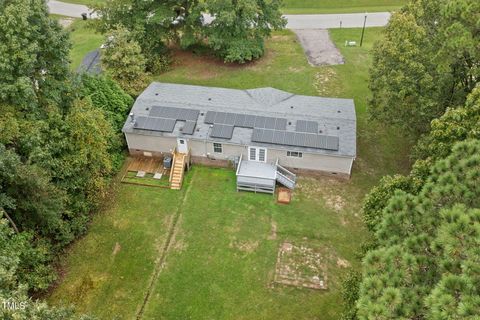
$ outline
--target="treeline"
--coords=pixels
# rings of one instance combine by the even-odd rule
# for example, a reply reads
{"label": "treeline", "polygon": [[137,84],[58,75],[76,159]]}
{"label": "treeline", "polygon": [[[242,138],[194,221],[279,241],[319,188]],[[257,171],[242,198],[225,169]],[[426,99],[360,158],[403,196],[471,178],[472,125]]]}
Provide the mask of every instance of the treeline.
{"label": "treeline", "polygon": [[146,62],[146,70],[155,73],[167,69],[170,62],[169,50],[173,44],[184,49],[204,48],[227,62],[243,63],[257,59],[263,55],[265,50],[264,43],[265,38],[271,35],[272,30],[282,29],[286,24],[286,20],[282,17],[280,9],[281,0],[272,0],[268,1],[260,0],[178,0],[156,1],[131,0],[127,2],[120,0],[108,0],[104,3],[97,5],[94,9],[100,14],[101,18],[93,22],[98,31],[105,33],[121,28],[128,30],[131,36],[131,40],[138,42]]}
{"label": "treeline", "polygon": [[409,175],[385,176],[368,194],[363,205],[363,218],[372,235],[372,241],[364,246],[361,273],[351,273],[344,283],[345,310],[342,319],[478,319],[480,312],[480,88],[478,83],[480,74],[480,2],[473,0],[414,0],[393,16],[385,32],[385,38],[376,45],[370,83],[373,95],[369,111],[371,116],[387,123],[399,126],[419,138],[412,152],[414,163]]}
{"label": "treeline", "polygon": [[132,97],[124,92],[117,83],[108,78],[73,74],[69,68],[69,58],[70,44],[68,35],[57,22],[49,18],[45,0],[7,0],[0,3],[0,304],[0,319],[76,319],[71,309],[50,308],[44,303],[27,300],[30,295],[46,290],[57,278],[53,265],[57,256],[76,238],[85,233],[90,216],[101,204],[108,189],[111,178],[122,163],[124,144],[121,134],[121,128],[126,115],[133,102]]}

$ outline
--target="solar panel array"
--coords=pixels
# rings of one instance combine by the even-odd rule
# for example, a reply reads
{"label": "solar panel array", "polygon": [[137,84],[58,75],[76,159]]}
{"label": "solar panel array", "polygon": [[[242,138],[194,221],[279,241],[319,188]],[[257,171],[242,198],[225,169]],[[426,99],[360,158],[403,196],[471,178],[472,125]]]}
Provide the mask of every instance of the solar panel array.
{"label": "solar panel array", "polygon": [[301,120],[297,120],[295,129],[297,132],[314,133],[318,133],[318,123],[314,121]]}
{"label": "solar panel array", "polygon": [[232,138],[234,126],[230,125],[216,124],[214,124],[212,130],[210,134],[211,137],[219,138],[230,139]]}
{"label": "solar panel array", "polygon": [[175,126],[176,119],[169,119],[163,118],[153,117],[137,116],[135,121],[134,128],[153,131],[166,132],[172,132]]}
{"label": "solar panel array", "polygon": [[174,119],[184,121],[197,121],[199,113],[199,110],[183,108],[155,106],[151,108],[149,115],[152,117],[156,117]]}
{"label": "solar panel array", "polygon": [[338,151],[339,145],[339,138],[334,136],[329,136],[310,133],[292,132],[276,130],[260,129],[254,128],[252,136],[252,141],[255,142],[277,144],[293,146],[332,150]]}
{"label": "solar panel array", "polygon": [[199,112],[198,110],[181,108],[155,106],[150,109],[149,116],[136,116],[135,121],[134,128],[144,130],[164,132],[173,132],[177,120],[186,121],[182,131],[185,134],[193,134],[196,126],[196,122],[198,118]]}
{"label": "solar panel array", "polygon": [[258,116],[246,114],[231,113],[212,111],[208,111],[205,117],[204,122],[208,124],[220,124],[248,128],[260,128],[281,130],[285,130],[287,125],[287,119],[283,118],[270,117]]}
{"label": "solar panel array", "polygon": [[182,131],[185,134],[189,134],[189,135],[193,134],[196,126],[197,121],[186,121],[185,125],[183,126]]}

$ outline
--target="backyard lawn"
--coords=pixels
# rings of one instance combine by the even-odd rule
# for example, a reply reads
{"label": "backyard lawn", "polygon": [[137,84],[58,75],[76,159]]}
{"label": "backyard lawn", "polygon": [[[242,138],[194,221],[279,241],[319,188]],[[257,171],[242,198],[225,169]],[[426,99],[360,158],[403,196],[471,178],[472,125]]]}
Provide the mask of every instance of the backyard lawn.
{"label": "backyard lawn", "polygon": [[[331,30],[331,36],[346,59],[346,64],[332,67],[311,67],[293,33],[287,31],[277,32],[267,43],[267,55],[260,61],[242,66],[227,65],[209,56],[184,52],[175,52],[176,61],[172,71],[153,78],[160,81],[238,88],[270,86],[300,94],[355,98],[358,119],[358,157],[350,180],[300,178],[291,205],[278,205],[272,196],[235,191],[235,175],[233,170],[195,166],[187,175],[182,191],[117,183],[109,204],[94,217],[87,235],[75,243],[61,262],[64,277],[48,298],[51,303],[72,303],[79,311],[92,313],[102,319],[262,319],[338,319],[341,308],[340,280],[349,267],[358,268],[359,263],[354,257],[366,235],[360,216],[361,200],[382,175],[407,171],[409,144],[403,135],[369,120],[366,114],[368,68],[370,61],[369,51],[375,40],[381,38],[381,29],[366,29],[364,47],[342,47],[345,40],[358,40],[361,29]],[[279,248],[291,245],[317,253],[328,290],[299,288],[273,282]],[[296,257],[291,268],[306,272],[302,257]]]}

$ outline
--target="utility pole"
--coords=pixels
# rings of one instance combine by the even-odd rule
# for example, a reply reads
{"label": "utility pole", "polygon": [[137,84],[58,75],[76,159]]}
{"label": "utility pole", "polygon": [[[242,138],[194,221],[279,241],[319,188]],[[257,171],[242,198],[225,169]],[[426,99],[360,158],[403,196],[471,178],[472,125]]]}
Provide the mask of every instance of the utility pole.
{"label": "utility pole", "polygon": [[363,42],[364,34],[366,25],[367,15],[367,11],[365,14],[363,27],[361,36],[360,47],[362,46]]}

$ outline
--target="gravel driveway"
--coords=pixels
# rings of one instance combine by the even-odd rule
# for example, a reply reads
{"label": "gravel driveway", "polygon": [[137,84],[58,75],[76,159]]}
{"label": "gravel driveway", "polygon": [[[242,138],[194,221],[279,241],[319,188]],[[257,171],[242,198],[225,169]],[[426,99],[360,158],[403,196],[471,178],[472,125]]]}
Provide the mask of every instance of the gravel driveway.
{"label": "gravel driveway", "polygon": [[296,29],[294,30],[304,50],[310,64],[315,66],[344,64],[344,59],[339,50],[331,40],[328,31],[324,29]]}

